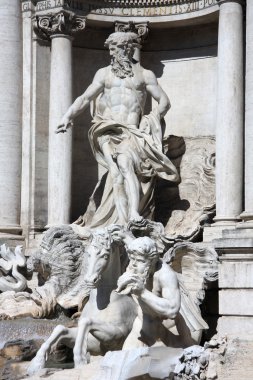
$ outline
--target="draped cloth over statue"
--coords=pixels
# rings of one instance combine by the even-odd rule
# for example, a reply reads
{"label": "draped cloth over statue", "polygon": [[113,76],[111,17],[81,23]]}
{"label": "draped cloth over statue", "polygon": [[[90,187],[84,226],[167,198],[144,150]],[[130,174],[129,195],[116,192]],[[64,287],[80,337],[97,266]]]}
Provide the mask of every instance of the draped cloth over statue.
{"label": "draped cloth over statue", "polygon": [[[98,163],[108,170],[108,165],[104,157],[102,148],[105,143],[109,145],[110,152],[113,160],[117,163],[117,157],[121,154],[127,155],[134,165],[134,169],[140,184],[140,199],[139,214],[145,218],[151,218],[153,210],[153,203],[154,181],[157,176],[169,181],[177,182],[179,178],[177,170],[173,164],[162,151],[161,130],[160,122],[153,111],[148,116],[144,115],[140,124],[146,126],[138,130],[136,126],[132,126],[121,124],[112,120],[106,120],[98,115],[94,117],[92,126],[89,131],[89,139],[93,153]],[[111,175],[107,171],[102,197],[99,205],[95,205],[96,194],[101,191],[102,181],[98,182],[92,195],[86,212],[81,219],[81,224],[79,219],[79,224],[92,228],[110,225],[111,224],[119,223],[119,220],[114,200],[113,187]]]}

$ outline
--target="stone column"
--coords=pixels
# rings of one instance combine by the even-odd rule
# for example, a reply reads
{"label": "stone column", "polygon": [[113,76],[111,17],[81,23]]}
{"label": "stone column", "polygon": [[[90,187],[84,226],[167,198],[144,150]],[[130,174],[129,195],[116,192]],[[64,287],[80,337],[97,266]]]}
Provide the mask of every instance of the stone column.
{"label": "stone column", "polygon": [[71,12],[61,11],[51,16],[37,16],[36,21],[36,30],[41,36],[50,37],[51,41],[51,62],[50,85],[49,129],[48,188],[48,227],[55,225],[70,223],[71,199],[72,143],[72,132],[70,128],[66,134],[56,134],[55,131],[63,115],[72,103],[72,34],[85,28],[85,18],[77,17]]}
{"label": "stone column", "polygon": [[21,120],[22,98],[22,46],[21,13],[21,7],[20,0],[0,0],[0,42],[1,48],[0,71],[0,178],[1,182],[0,189],[0,232],[17,233],[21,233],[20,222],[21,170],[21,148],[22,124]]}
{"label": "stone column", "polygon": [[216,161],[216,216],[215,221],[220,224],[232,224],[237,221],[242,210],[243,190],[243,115],[244,111],[243,104],[243,8],[242,10],[243,1],[239,0],[220,0],[219,30],[218,39],[218,81],[217,102]]}
{"label": "stone column", "polygon": [[249,0],[247,2],[246,27],[246,81],[245,104],[245,211],[241,214],[241,218],[245,221],[249,221],[252,226],[253,224],[253,51],[252,47],[253,41],[253,2]]}

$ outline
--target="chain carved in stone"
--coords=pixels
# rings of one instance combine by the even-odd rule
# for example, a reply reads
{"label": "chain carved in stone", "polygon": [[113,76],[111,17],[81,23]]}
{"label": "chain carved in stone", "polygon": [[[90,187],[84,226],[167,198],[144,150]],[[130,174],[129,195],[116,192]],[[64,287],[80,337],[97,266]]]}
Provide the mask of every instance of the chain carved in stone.
{"label": "chain carved in stone", "polygon": [[75,13],[63,10],[57,13],[44,15],[36,15],[34,22],[34,31],[40,38],[49,40],[51,36],[59,34],[66,35],[70,36],[76,33],[85,29],[86,18],[82,16],[76,16]]}

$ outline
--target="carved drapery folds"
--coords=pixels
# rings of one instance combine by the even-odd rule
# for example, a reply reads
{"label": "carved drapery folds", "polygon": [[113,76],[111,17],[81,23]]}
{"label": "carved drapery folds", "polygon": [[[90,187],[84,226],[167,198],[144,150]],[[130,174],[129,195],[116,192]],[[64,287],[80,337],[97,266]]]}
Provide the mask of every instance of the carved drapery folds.
{"label": "carved drapery folds", "polygon": [[50,40],[50,37],[57,34],[62,35],[66,35],[71,36],[76,33],[85,29],[86,18],[83,16],[76,16],[75,13],[63,10],[54,14],[40,15],[36,15],[34,21],[34,28],[35,32],[40,38]]}

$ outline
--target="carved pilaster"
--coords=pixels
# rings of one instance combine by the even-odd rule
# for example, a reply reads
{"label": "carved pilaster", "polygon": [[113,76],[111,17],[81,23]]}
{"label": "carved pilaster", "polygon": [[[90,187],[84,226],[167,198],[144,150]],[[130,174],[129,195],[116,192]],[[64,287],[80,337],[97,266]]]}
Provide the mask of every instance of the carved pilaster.
{"label": "carved pilaster", "polygon": [[135,23],[131,21],[127,22],[116,21],[115,24],[115,32],[133,32],[137,34],[140,38],[140,42],[143,42],[146,38],[148,34],[149,30],[149,24],[148,22],[142,23]]}
{"label": "carved pilaster", "polygon": [[34,21],[34,31],[40,38],[49,40],[54,35],[64,35],[71,36],[76,33],[85,29],[86,18],[82,16],[76,16],[75,13],[69,11],[61,10],[61,11],[53,14],[41,15],[36,15]]}

